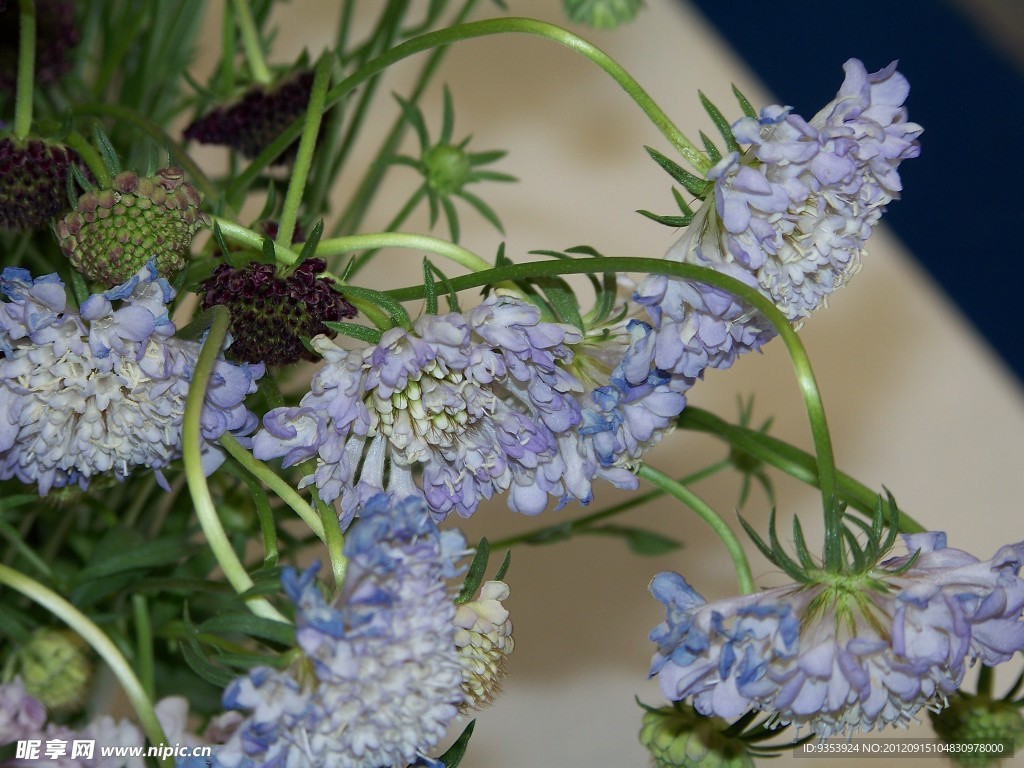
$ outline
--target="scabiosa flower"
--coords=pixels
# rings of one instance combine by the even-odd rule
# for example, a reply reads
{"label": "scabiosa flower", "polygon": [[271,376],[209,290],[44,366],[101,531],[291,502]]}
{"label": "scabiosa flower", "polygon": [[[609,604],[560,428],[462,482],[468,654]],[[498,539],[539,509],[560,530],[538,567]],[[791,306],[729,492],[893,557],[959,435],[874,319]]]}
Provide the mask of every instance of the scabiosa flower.
{"label": "scabiosa flower", "polygon": [[8,137],[0,139],[0,229],[23,231],[41,228],[52,217],[66,207],[66,177],[74,158],[74,153],[63,145],[32,139],[23,142]]}
{"label": "scabiosa flower", "polygon": [[249,362],[263,362],[269,365],[285,365],[302,359],[315,360],[319,358],[303,346],[301,338],[331,333],[323,323],[354,317],[357,311],[319,275],[326,269],[326,261],[310,257],[284,275],[279,275],[275,265],[254,262],[243,268],[219,265],[211,278],[204,283],[203,309],[225,304],[231,312],[231,332],[234,342],[228,353],[232,359]]}
{"label": "scabiosa flower", "polygon": [[[259,84],[247,91],[238,102],[228,107],[219,107],[193,121],[184,131],[185,138],[204,144],[224,145],[238,151],[247,158],[255,158],[289,125],[304,113],[308,106],[313,80],[312,71],[301,71],[269,89]],[[297,150],[297,141],[275,160],[276,164],[290,162]]]}
{"label": "scabiosa flower", "polygon": [[[150,264],[124,285],[89,297],[77,310],[67,304],[64,286],[56,274],[33,279],[25,269],[9,267],[0,274],[0,289],[7,300],[0,303],[0,478],[16,478],[25,483],[38,485],[41,494],[73,483],[84,489],[94,475],[109,473],[122,480],[139,466],[155,469],[158,481],[167,486],[160,470],[181,456],[181,429],[186,397],[201,344],[177,339],[166,308],[174,292]],[[261,366],[236,366],[220,360],[213,371],[201,416],[202,462],[207,474],[220,465],[224,455],[211,443],[226,432],[245,435],[255,427],[257,421],[242,402],[262,373]]]}
{"label": "scabiosa flower", "polygon": [[192,185],[185,181],[183,169],[167,166],[148,178],[127,170],[116,175],[110,189],[90,189],[80,196],[75,206],[56,226],[56,234],[62,250],[74,268],[90,279],[109,287],[126,282],[153,259],[159,277],[172,278],[188,264],[192,238],[201,226],[209,224],[209,217],[200,211],[202,196]]}
{"label": "scabiosa flower", "polygon": [[[45,87],[55,84],[72,66],[71,52],[80,40],[80,31],[75,20],[75,3],[70,0],[36,0],[36,37],[34,81],[37,86]],[[16,89],[18,56],[20,47],[19,2],[12,2],[5,8],[0,8],[0,90],[14,95]]]}
{"label": "scabiosa flower", "polygon": [[479,599],[458,604],[454,620],[456,627],[454,641],[458,649],[464,677],[462,688],[465,695],[464,708],[469,707],[480,709],[491,703],[500,690],[500,681],[506,675],[505,662],[514,649],[510,614],[502,602],[508,599],[510,592],[508,587],[503,581],[487,581],[481,587]]}
{"label": "scabiosa flower", "polygon": [[324,500],[341,499],[343,525],[347,525],[361,497],[386,487],[398,497],[416,493],[413,470],[422,469],[419,479],[432,514],[439,519],[454,510],[464,517],[473,513],[481,500],[509,490],[509,504],[514,510],[533,515],[544,510],[549,496],[589,499],[591,475],[572,458],[581,410],[575,398],[581,383],[559,364],[572,358],[568,345],[580,335],[565,325],[541,322],[538,308],[520,299],[494,295],[466,314],[426,315],[417,319],[410,330],[396,327],[384,333],[378,344],[358,351],[343,350],[322,336],[311,342],[326,361],[298,406],[270,410],[254,440],[254,453],[259,459],[283,458],[285,466],[316,458],[316,469],[301,485],[315,484]]}
{"label": "scabiosa flower", "polygon": [[986,666],[1004,662],[1024,647],[1024,581],[1019,577],[1024,543],[1003,547],[987,562],[947,546],[944,533],[928,533],[903,536],[910,555],[894,557],[857,574],[809,573],[807,582],[708,603],[678,574],[666,572],[654,577],[650,590],[667,608],[667,619],[650,634],[658,649],[650,669],[671,701],[690,698],[699,713],[732,719],[752,709],[769,713],[773,722],[806,726],[823,737],[867,731],[891,725],[907,725],[923,708],[942,709],[961,683],[966,665],[980,659]]}
{"label": "scabiosa flower", "polygon": [[444,579],[455,572],[454,559],[464,553],[465,541],[457,531],[439,532],[420,497],[410,497],[397,502],[380,493],[365,503],[344,544],[349,563],[342,596],[332,606],[325,601],[315,581],[316,565],[301,574],[287,567],[281,576],[285,592],[296,605],[297,641],[303,656],[297,667],[284,672],[260,667],[231,684],[224,693],[224,706],[250,712],[223,748],[215,750],[215,768],[260,768],[272,766],[327,765],[343,768],[374,768],[409,764],[419,760],[434,765],[425,755],[444,735],[462,700],[462,671],[455,643],[455,608]]}

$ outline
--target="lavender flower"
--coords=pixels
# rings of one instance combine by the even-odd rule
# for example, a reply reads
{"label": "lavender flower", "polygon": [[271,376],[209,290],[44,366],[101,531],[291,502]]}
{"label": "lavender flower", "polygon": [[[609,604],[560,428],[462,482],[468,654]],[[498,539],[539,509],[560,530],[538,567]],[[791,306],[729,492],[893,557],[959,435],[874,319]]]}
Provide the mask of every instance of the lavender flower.
{"label": "lavender flower", "polygon": [[[175,329],[166,312],[173,290],[149,265],[125,284],[88,298],[77,311],[67,304],[64,287],[56,273],[33,279],[25,269],[7,268],[0,275],[0,290],[8,300],[0,303],[0,478],[17,478],[27,484],[37,483],[41,494],[75,483],[84,490],[93,476],[109,473],[122,480],[140,465],[154,469],[161,484],[166,485],[160,470],[181,455],[181,427],[186,397],[200,344],[174,338]],[[201,418],[203,468],[210,473],[222,462],[222,453],[211,443],[227,431],[244,435],[255,427],[255,418],[241,403],[262,373],[262,366],[235,366],[219,360],[211,378]]]}
{"label": "lavender flower", "polygon": [[770,713],[776,723],[804,725],[823,737],[909,723],[922,708],[941,710],[962,681],[966,665],[979,660],[989,666],[1006,661],[1024,646],[1024,580],[1018,576],[1024,556],[1024,543],[1003,547],[985,563],[960,550],[947,548],[944,533],[904,535],[907,548],[921,554],[891,558],[862,575],[823,574],[809,585],[792,585],[707,604],[679,574],[665,572],[655,577],[650,590],[667,608],[667,619],[650,634],[658,647],[651,669],[669,700],[691,698],[698,712],[731,720],[751,709]]}
{"label": "lavender flower", "polygon": [[[762,111],[760,119],[744,118],[733,126],[734,136],[748,149],[726,155],[707,175],[714,184],[714,197],[699,209],[685,234],[666,254],[667,259],[709,267],[762,290],[791,321],[806,317],[858,270],[866,241],[888,202],[897,197],[901,188],[897,168],[902,160],[918,156],[920,126],[908,122],[902,105],[910,89],[905,78],[895,71],[895,64],[869,76],[861,62],[852,58],[845,64],[846,78],[836,98],[808,123],[785,107],[769,106]],[[695,380],[707,367],[726,368],[740,353],[758,349],[775,334],[766,320],[724,292],[683,280],[651,275],[637,289],[635,299],[646,306],[659,336],[654,365],[674,376]]]}
{"label": "lavender flower", "polygon": [[302,485],[315,484],[324,500],[341,499],[343,525],[348,524],[359,502],[384,488],[385,469],[389,477],[387,490],[399,498],[419,492],[413,480],[414,470],[421,469],[422,491],[435,518],[441,519],[454,510],[464,517],[472,514],[481,500],[509,490],[509,507],[529,515],[543,511],[550,496],[589,499],[592,470],[577,460],[575,428],[581,418],[577,395],[583,385],[561,365],[573,358],[568,345],[579,340],[579,334],[566,326],[541,322],[538,309],[522,300],[494,295],[468,313],[418,317],[411,331],[396,327],[385,333],[377,345],[358,351],[343,350],[322,336],[312,341],[326,361],[298,406],[273,409],[265,416],[263,429],[254,437],[254,454],[261,459],[283,457],[285,467],[315,457],[316,471],[302,480]]}
{"label": "lavender flower", "polygon": [[414,763],[436,764],[423,755],[438,743],[461,705],[463,674],[455,642],[455,608],[445,585],[445,576],[455,573],[454,560],[466,547],[459,532],[438,533],[421,498],[414,496],[395,503],[385,494],[377,494],[362,507],[359,520],[346,538],[345,553],[350,560],[343,594],[336,605],[327,604],[315,584],[316,565],[301,574],[286,568],[282,578],[285,591],[296,605],[297,640],[304,657],[295,670],[281,672],[261,667],[231,684],[224,694],[224,706],[251,712],[224,746],[215,752],[215,768],[259,768],[273,766],[329,765],[341,768],[373,768]]}

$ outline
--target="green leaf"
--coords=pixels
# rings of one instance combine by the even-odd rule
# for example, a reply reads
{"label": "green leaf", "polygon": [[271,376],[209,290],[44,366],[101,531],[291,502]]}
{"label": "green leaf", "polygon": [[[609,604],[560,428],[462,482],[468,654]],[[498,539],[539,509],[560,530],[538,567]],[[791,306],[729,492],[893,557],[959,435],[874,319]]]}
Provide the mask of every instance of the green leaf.
{"label": "green leaf", "polygon": [[459,594],[455,600],[456,604],[464,603],[473,599],[483,580],[489,558],[490,550],[489,544],[486,538],[481,538],[476,550],[474,558],[471,563]]}
{"label": "green leaf", "polygon": [[543,293],[560,322],[571,324],[583,332],[585,330],[577,298],[575,293],[564,279],[555,277],[536,279],[535,282]]}
{"label": "green leaf", "polygon": [[276,256],[275,243],[271,238],[264,236],[262,239],[262,255],[265,262],[271,264],[276,263]]}
{"label": "green leaf", "polygon": [[737,100],[744,115],[749,118],[757,118],[757,113],[749,101],[733,83],[732,87],[732,91]]}
{"label": "green leaf", "polygon": [[205,621],[197,627],[198,631],[202,633],[225,634],[238,634],[270,641],[285,646],[294,646],[296,642],[295,626],[256,616],[250,612],[217,615]]}
{"label": "green leaf", "polygon": [[406,120],[413,128],[417,136],[420,146],[421,151],[424,152],[430,148],[430,141],[428,132],[419,107],[406,101],[396,94],[392,94],[398,102]]}
{"label": "green leaf", "polygon": [[454,126],[454,110],[450,90],[446,84],[443,88],[443,101],[442,124],[439,140],[439,145],[450,144]]}
{"label": "green leaf", "polygon": [[633,553],[645,556],[655,556],[665,554],[682,547],[681,542],[649,530],[628,526],[610,524],[598,527],[593,527],[581,529],[581,533],[613,536],[623,539]]}
{"label": "green leaf", "polygon": [[187,538],[173,537],[160,539],[148,542],[133,544],[126,550],[114,551],[109,547],[98,547],[93,557],[93,564],[79,572],[75,581],[80,584],[95,579],[137,569],[148,569],[177,562],[187,556],[193,547]]}
{"label": "green leaf", "polygon": [[363,287],[335,284],[335,289],[344,296],[350,296],[367,301],[377,306],[389,315],[393,323],[406,329],[411,329],[412,325],[409,315],[399,302],[382,292]]}
{"label": "green leaf", "polygon": [[205,653],[197,640],[190,634],[180,646],[183,658],[188,666],[201,678],[207,682],[219,688],[225,688],[238,676],[231,671],[213,663]]}
{"label": "green leaf", "polygon": [[477,212],[497,229],[500,234],[504,235],[504,229],[497,215],[490,206],[477,196],[467,191],[463,190],[456,195],[471,205]]}
{"label": "green leaf", "polygon": [[706,151],[712,162],[717,164],[722,158],[722,154],[708,136],[701,130],[699,134]]}
{"label": "green leaf", "polygon": [[687,227],[692,221],[693,216],[672,216],[655,214],[649,211],[640,209],[636,211],[638,213],[660,224],[674,228]]}
{"label": "green leaf", "polygon": [[444,754],[440,756],[439,760],[444,764],[445,768],[457,768],[461,761],[466,751],[475,726],[475,718],[466,727],[460,736]]}
{"label": "green leaf", "polygon": [[653,148],[645,146],[645,150],[656,163],[694,196],[703,199],[711,188],[713,186],[711,182],[687,171],[676,163]]}
{"label": "green leaf", "polygon": [[511,550],[507,550],[501,565],[494,576],[494,581],[503,581],[510,565],[511,557]]}
{"label": "green leaf", "polygon": [[109,138],[103,130],[100,124],[96,123],[93,130],[94,139],[100,154],[107,169],[112,177],[120,173],[122,169],[118,155]]}
{"label": "green leaf", "polygon": [[438,305],[437,292],[433,276],[433,266],[428,258],[424,257],[423,262],[424,286],[426,306],[426,313],[432,315],[438,314]]}
{"label": "green leaf", "polygon": [[353,323],[332,321],[324,321],[323,325],[333,331],[370,344],[375,344],[379,343],[383,333],[377,329]]}
{"label": "green leaf", "polygon": [[303,246],[299,256],[300,263],[313,256],[321,238],[324,230],[323,220],[321,218],[313,227]]}
{"label": "green leaf", "polygon": [[699,98],[702,105],[723,138],[726,144],[727,149],[732,152],[739,152],[740,148],[733,135],[730,124],[714,104],[702,92],[698,91]]}

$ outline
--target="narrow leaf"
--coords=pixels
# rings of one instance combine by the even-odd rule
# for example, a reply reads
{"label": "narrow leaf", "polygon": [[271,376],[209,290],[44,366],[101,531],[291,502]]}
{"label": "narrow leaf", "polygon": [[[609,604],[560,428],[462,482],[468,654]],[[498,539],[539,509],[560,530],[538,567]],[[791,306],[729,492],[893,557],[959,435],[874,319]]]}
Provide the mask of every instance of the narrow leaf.
{"label": "narrow leaf", "polygon": [[455,601],[456,605],[472,600],[484,578],[490,551],[489,543],[486,538],[481,538],[476,550],[474,558],[469,568],[461,590]]}
{"label": "narrow leaf", "polygon": [[732,86],[732,91],[737,100],[744,115],[749,118],[756,118],[757,114],[749,101],[735,85]]}
{"label": "narrow leaf", "polygon": [[739,152],[740,148],[734,137],[729,123],[715,105],[702,92],[698,91],[699,98],[702,105],[723,138],[726,144],[727,149],[732,152]]}
{"label": "narrow leaf", "polygon": [[444,764],[445,768],[457,768],[461,761],[466,751],[475,726],[475,718],[466,727],[460,736],[444,754],[440,756],[439,760]]}
{"label": "narrow leaf", "polygon": [[438,314],[438,305],[437,292],[433,275],[433,266],[428,258],[424,256],[422,264],[424,279],[424,286],[427,314],[434,315]]}
{"label": "narrow leaf", "polygon": [[303,246],[299,256],[299,262],[304,261],[313,256],[321,238],[324,230],[323,220],[321,218],[313,227]]}
{"label": "narrow leaf", "polygon": [[645,149],[653,160],[674,179],[695,196],[703,199],[711,187],[711,182],[685,170],[676,163],[653,148],[645,146]]}

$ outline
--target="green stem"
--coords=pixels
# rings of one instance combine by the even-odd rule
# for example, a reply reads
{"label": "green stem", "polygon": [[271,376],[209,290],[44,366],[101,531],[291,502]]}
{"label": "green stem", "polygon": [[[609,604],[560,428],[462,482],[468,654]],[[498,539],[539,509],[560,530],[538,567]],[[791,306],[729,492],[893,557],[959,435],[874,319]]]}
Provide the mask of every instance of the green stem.
{"label": "green stem", "polygon": [[[197,516],[209,546],[229,583],[239,595],[249,590],[255,585],[230,543],[216,511],[201,463],[201,435],[200,418],[206,395],[207,386],[229,326],[229,312],[223,307],[212,308],[213,321],[195,366],[187,399],[182,429],[183,455],[186,478]],[[287,619],[263,597],[248,598],[247,604],[254,613],[262,617],[288,623]]]}
{"label": "green stem", "polygon": [[[616,62],[601,50],[565,29],[546,22],[523,18],[498,18],[460,24],[409,39],[370,61],[328,91],[325,110],[331,107],[362,83],[398,61],[426,50],[473,38],[512,33],[528,34],[554,41],[587,58],[597,65],[622,87],[669,142],[703,175],[710,166],[710,161],[672,122],[635,80]],[[231,200],[253,182],[265,167],[280,155],[298,136],[304,121],[298,118],[276,138],[234,181],[226,192]]]}
{"label": "green stem", "polygon": [[479,256],[453,243],[437,238],[425,235],[390,232],[384,232],[335,238],[321,241],[316,250],[318,257],[328,258],[352,252],[390,247],[426,251],[445,258],[474,272],[479,272],[491,269],[492,265]]}
{"label": "green stem", "polygon": [[37,20],[35,0],[20,0],[19,57],[18,55],[14,132],[16,139],[25,139],[30,132],[33,117],[34,75],[37,29]]}
{"label": "green stem", "polygon": [[347,570],[348,560],[344,553],[344,537],[339,524],[338,515],[332,506],[324,502],[314,488],[313,494],[316,507],[321,517],[323,528],[326,534],[325,541],[331,562],[336,592],[340,592],[345,580]]}
{"label": "green stem", "polygon": [[[427,186],[421,184],[405,204],[384,228],[385,232],[392,232],[400,227],[420,202],[426,195]],[[373,257],[379,249],[369,249],[353,259],[351,265],[346,268],[346,276],[351,280]],[[337,266],[337,262],[328,264],[333,268]]]}
{"label": "green stem", "polygon": [[[0,583],[7,585],[52,613],[78,634],[104,661],[118,680],[125,694],[132,706],[151,745],[155,746],[167,743],[167,738],[156,716],[152,703],[128,662],[110,639],[93,621],[55,592],[21,573],[6,566],[0,564]],[[169,756],[161,760],[162,765],[171,768],[175,763]]]}
{"label": "green stem", "polygon": [[729,525],[705,502],[688,488],[648,465],[641,465],[637,472],[638,477],[643,478],[689,507],[710,526],[715,533],[722,541],[733,563],[738,579],[740,590],[743,594],[752,594],[755,588],[749,562],[739,540]]}
{"label": "green stem", "polygon": [[325,95],[330,81],[331,56],[326,54],[318,62],[315,72],[303,130],[279,222],[279,229],[275,244],[286,247],[291,244],[298,214],[317,143],[317,139],[324,110]]}
{"label": "green stem", "polygon": [[259,33],[248,4],[247,0],[231,0],[235,15],[235,19],[240,31],[249,66],[254,82],[264,85],[269,85],[274,80],[264,58]]}
{"label": "green stem", "polygon": [[136,632],[137,664],[141,679],[141,683],[149,700],[153,700],[155,696],[155,675],[152,627],[147,603],[145,597],[140,594],[133,594],[132,603]]}
{"label": "green stem", "polygon": [[[790,356],[808,415],[817,458],[819,482],[825,517],[825,566],[830,571],[844,568],[842,544],[842,515],[837,498],[835,461],[823,404],[806,351],[797,333],[772,301],[754,288],[734,278],[709,268],[661,259],[629,257],[603,257],[508,265],[452,278],[449,283],[454,291],[502,282],[558,275],[615,272],[633,272],[657,274],[694,281],[722,289],[744,301],[766,317],[780,335]],[[422,298],[426,290],[422,285],[387,292],[391,297],[400,301]],[[437,286],[437,293],[447,292],[446,286]]]}
{"label": "green stem", "polygon": [[[231,220],[214,215],[213,220],[220,229],[226,241],[237,243],[261,253],[263,247],[264,235],[242,226]],[[278,261],[283,264],[296,264],[299,259],[299,254],[289,248],[275,243],[275,254]]]}
{"label": "green stem", "polygon": [[321,541],[328,541],[319,515],[302,498],[292,487],[262,462],[255,458],[230,433],[226,433],[218,439],[220,446],[247,471],[262,482],[290,507],[291,507]]}
{"label": "green stem", "polygon": [[0,520],[0,535],[7,540],[12,550],[26,560],[39,574],[48,579],[52,579],[53,574],[50,565],[36,553],[34,549],[26,544],[17,530],[6,521]]}
{"label": "green stem", "polygon": [[[713,435],[734,447],[814,487],[818,487],[818,467],[814,456],[779,439],[750,428],[728,423],[716,415],[689,404],[676,422],[679,428]],[[874,513],[879,495],[846,473],[837,472],[837,485],[841,499],[870,519]],[[918,533],[928,530],[904,511],[899,510],[899,530],[904,533]]]}
{"label": "green stem", "polygon": [[[544,544],[556,539],[567,538],[576,532],[584,530],[594,523],[628,511],[664,495],[665,490],[656,489],[634,496],[623,502],[573,520],[542,527],[490,543],[492,550],[507,548],[519,544]],[[679,479],[678,483],[688,485],[708,477],[730,466],[729,460],[722,460],[699,471]]]}

